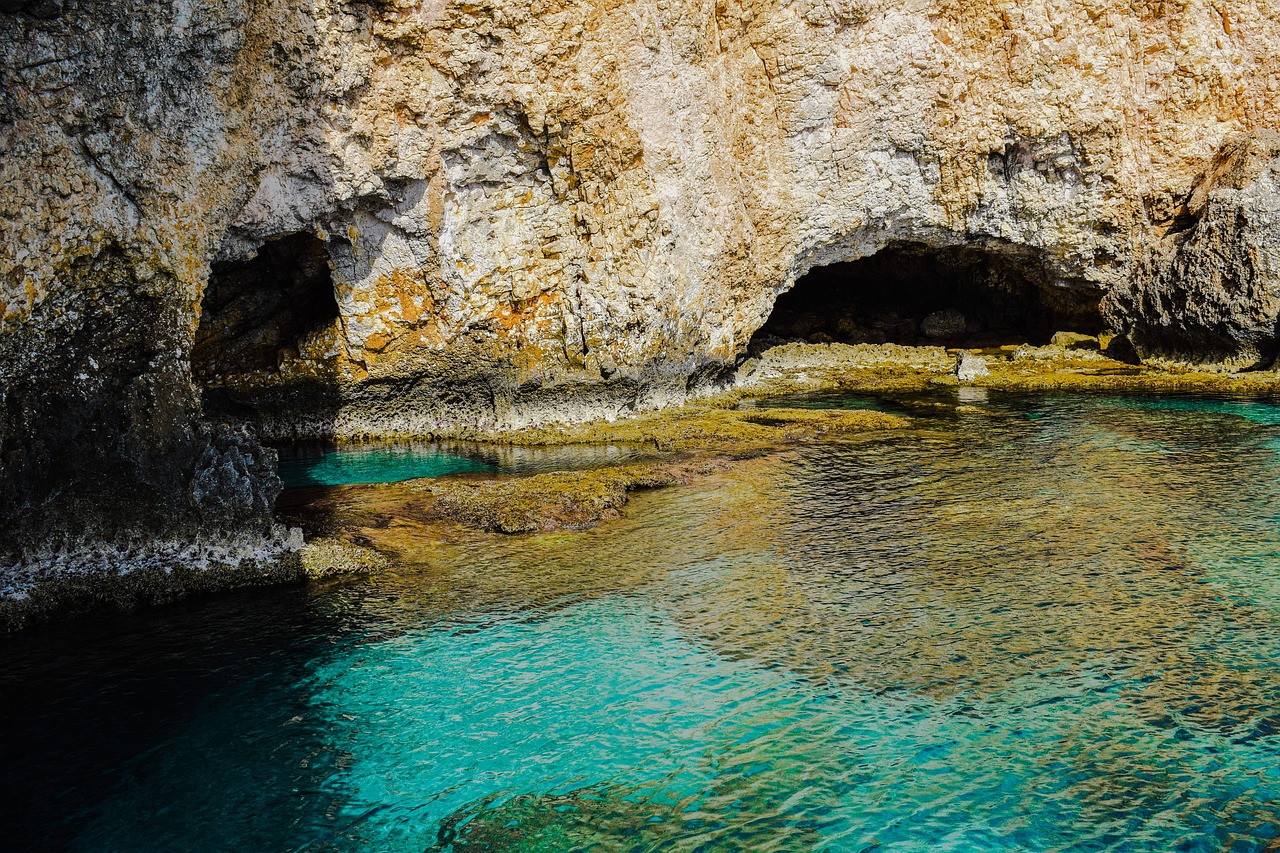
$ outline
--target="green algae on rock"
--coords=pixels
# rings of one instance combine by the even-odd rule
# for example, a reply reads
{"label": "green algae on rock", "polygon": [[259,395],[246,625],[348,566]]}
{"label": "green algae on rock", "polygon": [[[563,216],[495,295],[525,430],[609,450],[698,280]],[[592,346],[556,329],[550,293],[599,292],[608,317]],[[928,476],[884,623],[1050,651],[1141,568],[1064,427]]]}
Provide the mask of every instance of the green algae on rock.
{"label": "green algae on rock", "polygon": [[[482,480],[447,479],[418,482],[435,496],[440,514],[473,526],[508,533],[582,527],[616,515],[630,492],[682,483],[738,460],[806,442],[818,442],[901,428],[910,423],[906,418],[875,412],[777,408],[733,409],[704,404],[690,404],[678,408],[636,415],[619,421],[539,428],[506,434],[502,437],[525,444],[650,443],[659,451],[682,453],[686,458],[508,479]],[[719,401],[727,405],[735,400],[730,394]]]}
{"label": "green algae on rock", "polygon": [[[501,435],[506,440],[529,446],[584,443],[645,444],[671,456],[642,462],[523,476],[454,476],[339,488],[317,496],[315,506],[319,515],[328,515],[331,502],[365,504],[352,518],[366,517],[355,526],[386,526],[391,520],[382,511],[424,526],[443,520],[486,531],[517,533],[584,528],[618,515],[631,492],[686,483],[744,460],[802,444],[847,440],[905,428],[910,419],[878,412],[776,408],[736,409],[737,395],[720,395],[716,404],[693,404],[616,421],[533,429]],[[327,528],[316,532],[324,536],[342,534]]]}
{"label": "green algae on rock", "polygon": [[333,577],[374,572],[389,568],[391,561],[384,555],[374,549],[357,545],[353,543],[330,537],[319,537],[307,542],[299,549],[297,556],[303,575],[309,580],[314,581]]}
{"label": "green algae on rock", "polygon": [[520,478],[493,480],[445,480],[419,484],[434,495],[440,516],[480,529],[511,534],[560,529],[579,529],[617,515],[631,491],[663,487],[683,482],[689,473],[687,466],[658,463],[650,463],[586,471],[549,473]]}
{"label": "green algae on rock", "polygon": [[989,374],[961,383],[955,375],[955,351],[937,347],[910,347],[897,345],[788,343],[763,350],[758,357],[745,363],[738,373],[737,393],[748,397],[830,389],[862,390],[872,392],[907,392],[963,384],[1005,390],[1091,390],[1109,392],[1138,391],[1200,392],[1266,396],[1280,395],[1280,373],[1273,370],[1232,371],[1168,362],[1133,364],[1112,358],[1075,338],[1072,345],[1014,345],[974,351],[985,359]]}
{"label": "green algae on rock", "polygon": [[906,419],[874,411],[829,411],[781,408],[743,410],[734,408],[742,395],[727,393],[680,407],[653,412],[638,413],[618,420],[530,428],[500,433],[496,438],[519,444],[540,445],[606,443],[652,444],[659,451],[689,452],[712,451],[734,455],[748,455],[799,442],[898,428],[908,425]]}

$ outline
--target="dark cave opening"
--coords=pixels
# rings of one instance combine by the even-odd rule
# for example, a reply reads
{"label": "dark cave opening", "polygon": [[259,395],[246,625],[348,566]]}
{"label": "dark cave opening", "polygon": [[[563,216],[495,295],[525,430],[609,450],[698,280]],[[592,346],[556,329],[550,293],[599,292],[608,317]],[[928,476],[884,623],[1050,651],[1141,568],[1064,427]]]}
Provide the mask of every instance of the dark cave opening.
{"label": "dark cave opening", "polygon": [[1096,334],[1104,327],[1098,309],[1099,292],[1082,289],[1070,289],[1052,286],[1032,253],[974,244],[935,248],[919,243],[893,243],[870,257],[815,268],[798,280],[792,289],[780,295],[768,320],[752,338],[752,349],[760,349],[781,341],[799,339],[814,343],[883,343],[977,347],[1013,344],[1046,345],[1056,331]]}
{"label": "dark cave opening", "polygon": [[191,356],[193,377],[201,384],[209,384],[230,376],[277,370],[287,359],[297,358],[307,337],[328,327],[340,317],[325,244],[311,233],[296,233],[265,243],[253,259],[214,264],[203,299],[201,317]]}

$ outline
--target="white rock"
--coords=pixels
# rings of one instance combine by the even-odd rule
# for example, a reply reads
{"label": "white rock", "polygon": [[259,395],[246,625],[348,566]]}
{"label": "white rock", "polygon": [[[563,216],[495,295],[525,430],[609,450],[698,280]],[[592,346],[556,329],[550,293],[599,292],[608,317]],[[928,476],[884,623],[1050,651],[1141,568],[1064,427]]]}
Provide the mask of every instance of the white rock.
{"label": "white rock", "polygon": [[986,360],[965,350],[961,350],[957,356],[955,370],[955,374],[961,382],[970,382],[978,377],[990,375]]}

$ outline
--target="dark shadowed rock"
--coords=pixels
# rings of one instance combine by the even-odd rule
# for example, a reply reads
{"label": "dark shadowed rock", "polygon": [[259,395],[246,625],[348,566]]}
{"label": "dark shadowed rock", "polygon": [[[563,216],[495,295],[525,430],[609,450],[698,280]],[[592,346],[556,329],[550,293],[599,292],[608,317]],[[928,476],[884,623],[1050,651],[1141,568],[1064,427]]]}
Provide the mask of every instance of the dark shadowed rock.
{"label": "dark shadowed rock", "polygon": [[1219,362],[1239,368],[1269,363],[1275,357],[1280,316],[1280,134],[1266,129],[1252,135],[1234,137],[1221,148],[1197,182],[1186,209],[1192,225],[1146,243],[1131,279],[1108,295],[1103,304],[1105,314],[1128,336],[1138,353],[1194,362]]}
{"label": "dark shadowed rock", "polygon": [[966,317],[960,311],[953,309],[945,309],[928,314],[920,323],[920,333],[927,338],[941,339],[962,337],[967,331]]}

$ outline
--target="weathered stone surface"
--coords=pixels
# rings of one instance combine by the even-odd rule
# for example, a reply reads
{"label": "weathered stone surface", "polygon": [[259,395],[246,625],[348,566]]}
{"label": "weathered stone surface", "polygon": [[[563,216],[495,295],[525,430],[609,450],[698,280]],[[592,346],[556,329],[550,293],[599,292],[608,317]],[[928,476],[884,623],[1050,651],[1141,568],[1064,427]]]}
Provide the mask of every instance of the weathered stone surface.
{"label": "weathered stone surface", "polygon": [[957,355],[955,366],[955,375],[960,382],[972,382],[975,378],[989,375],[989,369],[986,360],[966,350],[960,350]]}
{"label": "weathered stone surface", "polygon": [[[890,243],[987,254],[1018,270],[1053,302],[1086,307],[1105,295],[1107,315],[1144,350],[1239,360],[1266,356],[1275,341],[1274,148],[1256,129],[1280,126],[1280,13],[1269,2],[990,0],[751,0],[619,3],[614,0],[389,0],[373,3],[285,0],[38,2],[2,6],[0,13],[0,535],[0,556],[11,560],[68,516],[84,519],[67,541],[149,531],[183,536],[210,525],[199,494],[231,502],[217,523],[266,531],[274,480],[254,461],[208,492],[200,470],[217,433],[201,421],[214,413],[278,435],[411,432],[447,426],[510,427],[663,406],[730,370],[782,291],[812,267],[869,256]],[[328,258],[328,279],[337,311],[290,324],[239,302],[200,342],[227,356],[192,383],[190,366],[206,292],[242,293],[226,278],[298,234],[318,237]],[[1231,154],[1239,134],[1253,133],[1244,155]],[[241,460],[262,458],[239,438]]]}
{"label": "weathered stone surface", "polygon": [[304,56],[276,56],[272,45],[280,35],[296,47],[314,25],[288,5],[112,3],[65,3],[59,15],[0,14],[0,406],[0,565],[12,568],[3,579],[40,578],[52,570],[83,575],[95,562],[146,568],[159,552],[181,562],[182,542],[199,550],[201,564],[269,562],[291,547],[290,538],[274,528],[269,510],[279,488],[274,457],[249,436],[211,427],[199,418],[199,395],[189,379],[189,353],[213,248],[254,190],[266,149],[310,108],[290,76]]}
{"label": "weathered stone surface", "polygon": [[1051,337],[1050,345],[1059,346],[1069,350],[1100,350],[1101,346],[1098,337],[1071,332],[1057,332]]}
{"label": "weathered stone surface", "polygon": [[1280,133],[1268,130],[1232,138],[1220,149],[1187,200],[1182,226],[1143,247],[1134,275],[1108,295],[1107,309],[1141,354],[1193,361],[1215,361],[1238,367],[1265,366],[1275,359],[1280,331]]}

